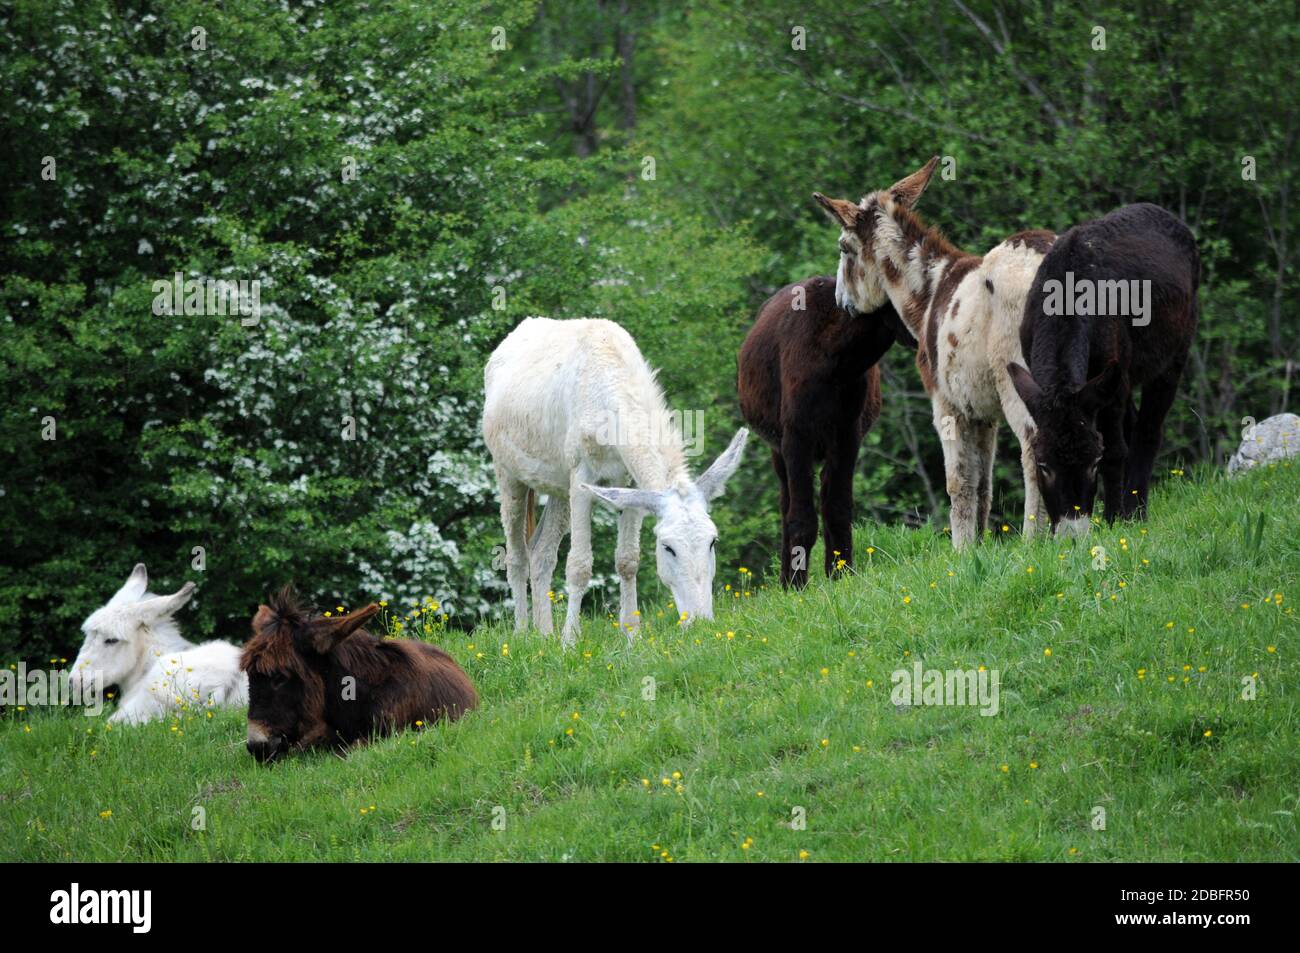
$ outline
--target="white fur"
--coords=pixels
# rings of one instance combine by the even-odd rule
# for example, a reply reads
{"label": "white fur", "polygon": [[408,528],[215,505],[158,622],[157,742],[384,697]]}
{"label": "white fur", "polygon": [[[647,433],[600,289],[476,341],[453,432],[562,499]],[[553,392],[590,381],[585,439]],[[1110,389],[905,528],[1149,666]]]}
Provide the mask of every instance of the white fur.
{"label": "white fur", "polygon": [[[1050,522],[1038,488],[1031,445],[1034,422],[1005,370],[1009,362],[1024,364],[1019,334],[1025,301],[1043,255],[1022,243],[1002,242],[984,256],[980,265],[965,275],[948,301],[947,317],[933,314],[934,293],[953,259],[939,257],[923,262],[919,243],[906,248],[903,233],[893,215],[897,203],[889,190],[864,197],[859,206],[863,214],[875,216],[874,260],[854,269],[854,258],[861,255],[861,244],[852,228],[842,228],[841,241],[854,247],[854,255],[842,254],[837,276],[836,300],[865,313],[881,306],[888,297],[901,316],[912,294],[925,288],[925,268],[929,269],[931,295],[919,325],[909,328],[923,350],[926,346],[924,330],[929,321],[940,318],[931,396],[935,426],[942,439],[947,432],[956,439],[943,439],[947,489],[951,504],[950,524],[954,545],[960,548],[974,541],[985,524],[991,503],[991,480],[999,421],[1005,418],[1019,440],[1026,499],[1023,533],[1027,537],[1049,530]],[[882,264],[886,258],[901,272],[902,278],[893,285],[886,279]],[[957,339],[956,347],[949,342],[950,333]]]}
{"label": "white fur", "polygon": [[184,710],[203,709],[214,706],[239,706],[247,704],[247,679],[239,667],[240,649],[226,641],[210,641],[196,646],[182,637],[173,615],[191,599],[195,584],[189,582],[173,595],[160,596],[147,592],[147,572],[144,564],[138,564],[119,591],[102,607],[90,615],[82,625],[85,638],[70,675],[75,686],[95,679],[102,690],[116,683],[122,693],[110,722],[137,724]]}
{"label": "white fur", "polygon": [[[655,375],[626,331],[612,321],[589,319],[561,321],[529,317],[496,348],[485,369],[484,438],[496,468],[506,540],[508,579],[514,601],[517,630],[528,626],[528,586],[532,588],[534,625],[544,634],[552,631],[550,584],[564,532],[572,535],[566,565],[567,614],[560,641],[567,646],[576,641],[581,603],[592,574],[591,508],[597,497],[620,511],[615,564],[621,583],[620,623],[630,638],[638,623],[636,589],[641,523],[647,512],[656,515],[656,569],[686,619],[711,618],[716,528],[708,515],[708,501],[719,495],[738,464],[747,432],[742,429],[712,467],[695,482],[689,477],[679,430],[673,424]],[[527,489],[549,497],[532,539],[524,539]],[[597,483],[627,483],[630,479],[636,489],[592,486]]]}

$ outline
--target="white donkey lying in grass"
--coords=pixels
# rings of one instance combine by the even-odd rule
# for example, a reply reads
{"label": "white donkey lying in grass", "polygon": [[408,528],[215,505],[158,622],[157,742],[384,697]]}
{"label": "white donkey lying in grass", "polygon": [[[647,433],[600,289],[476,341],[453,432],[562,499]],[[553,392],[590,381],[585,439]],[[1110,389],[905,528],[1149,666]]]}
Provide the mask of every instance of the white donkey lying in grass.
{"label": "white donkey lying in grass", "polygon": [[[516,630],[527,627],[529,581],[532,589],[534,623],[543,634],[552,633],[550,586],[561,540],[568,529],[572,539],[566,565],[568,606],[561,641],[567,647],[576,641],[581,603],[592,575],[591,512],[594,497],[619,510],[616,564],[621,586],[620,622],[630,640],[638,623],[636,585],[642,520],[647,513],[655,515],[657,575],[671,591],[684,620],[711,617],[717,531],[708,514],[708,502],[718,496],[738,466],[748,431],[741,428],[727,449],[697,481],[688,474],[681,436],[654,375],[630,335],[613,321],[589,319],[560,321],[529,317],[496,348],[485,369],[484,438],[496,468],[506,542],[507,574],[515,605]],[[528,537],[533,495],[544,494],[549,498],[539,524]],[[630,478],[636,489],[593,486],[598,482],[626,483]]]}
{"label": "white donkey lying in grass", "polygon": [[122,695],[110,722],[137,724],[187,709],[247,705],[248,696],[247,677],[239,668],[240,649],[226,641],[210,641],[197,646],[183,638],[172,616],[192,598],[194,583],[187,583],[173,595],[161,596],[147,592],[147,572],[144,564],[137,564],[121,589],[102,607],[89,616],[82,627],[86,637],[72,669],[71,684],[82,691],[96,681],[101,691],[116,683]]}

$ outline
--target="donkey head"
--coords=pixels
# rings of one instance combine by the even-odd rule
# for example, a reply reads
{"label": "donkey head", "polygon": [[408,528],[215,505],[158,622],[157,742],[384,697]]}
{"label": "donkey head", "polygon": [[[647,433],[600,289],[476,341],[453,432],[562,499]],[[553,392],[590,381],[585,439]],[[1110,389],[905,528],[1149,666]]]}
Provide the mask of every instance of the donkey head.
{"label": "donkey head", "polygon": [[[840,259],[837,275],[836,298],[840,307],[866,315],[882,306],[887,298],[886,277],[876,253],[878,242],[888,241],[901,242],[901,237],[888,214],[896,207],[912,210],[927,186],[939,161],[936,155],[922,168],[897,182],[888,189],[868,194],[859,204],[814,193],[814,198],[842,231],[839,241]],[[905,263],[886,256],[900,272]],[[886,229],[890,234],[876,234]],[[881,211],[886,213],[882,224]]]}
{"label": "donkey head", "polygon": [[1037,484],[1057,535],[1088,535],[1097,488],[1098,477],[1104,446],[1096,421],[1098,409],[1113,400],[1120,381],[1119,365],[1113,361],[1101,373],[1073,391],[1045,390],[1026,368],[1013,362],[1007,365],[1008,375],[1035,423],[1031,447],[1035,459]]}
{"label": "donkey head", "polygon": [[145,564],[136,565],[124,584],[105,605],[91,614],[82,625],[84,640],[74,664],[70,679],[71,685],[80,690],[93,683],[103,687],[115,684],[125,685],[133,673],[140,673],[154,660],[151,648],[160,637],[178,638],[179,634],[172,616],[191,599],[195,586],[191,581],[172,595],[158,596],[147,592],[148,579]]}
{"label": "donkey head", "polygon": [[673,594],[675,605],[688,622],[696,618],[712,619],[713,615],[712,584],[716,569],[717,528],[708,515],[708,502],[722,494],[726,484],[739,465],[748,430],[741,428],[728,447],[695,482],[684,481],[661,491],[632,488],[612,488],[582,484],[583,488],[616,509],[639,508],[655,515],[656,564],[659,579]]}
{"label": "donkey head", "polygon": [[302,608],[294,592],[287,587],[270,600],[270,605],[260,605],[252,621],[252,635],[243,652],[240,666],[248,674],[249,690],[247,749],[261,762],[269,762],[294,749],[303,749],[327,742],[332,734],[326,717],[326,692],[331,656],[342,642],[380,610],[376,603],[338,617],[314,616]]}

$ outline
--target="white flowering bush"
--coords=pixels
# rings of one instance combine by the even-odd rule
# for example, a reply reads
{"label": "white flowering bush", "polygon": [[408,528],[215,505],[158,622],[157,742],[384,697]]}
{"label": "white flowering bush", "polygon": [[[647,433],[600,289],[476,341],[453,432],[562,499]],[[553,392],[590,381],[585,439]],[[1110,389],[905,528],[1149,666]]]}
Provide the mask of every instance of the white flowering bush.
{"label": "white flowering bush", "polygon": [[[403,607],[432,597],[455,626],[507,609],[494,476],[479,435],[483,363],[495,344],[527,313],[606,316],[644,336],[652,360],[670,366],[675,344],[694,344],[715,317],[740,314],[747,247],[739,234],[712,236],[696,215],[666,206],[659,191],[627,189],[621,152],[583,164],[548,144],[540,100],[573,63],[494,49],[493,30],[524,43],[537,12],[529,3],[505,10],[474,0],[283,5],[237,0],[218,6],[170,0],[115,15],[71,0],[19,0],[3,17],[4,136],[16,175],[4,228],[11,267],[2,279],[4,385],[0,520],[10,544],[0,580],[0,606],[15,623],[9,648],[31,653],[76,642],[75,626],[126,565],[145,560],[157,579],[200,583],[190,614],[195,630],[239,638],[266,592],[291,580],[323,606],[378,598]],[[213,280],[256,289],[247,309],[224,313],[183,289]],[[711,346],[709,388],[679,391],[687,407],[731,389],[722,349]],[[714,420],[719,442],[736,422]],[[41,439],[45,419],[54,420],[55,439]]]}

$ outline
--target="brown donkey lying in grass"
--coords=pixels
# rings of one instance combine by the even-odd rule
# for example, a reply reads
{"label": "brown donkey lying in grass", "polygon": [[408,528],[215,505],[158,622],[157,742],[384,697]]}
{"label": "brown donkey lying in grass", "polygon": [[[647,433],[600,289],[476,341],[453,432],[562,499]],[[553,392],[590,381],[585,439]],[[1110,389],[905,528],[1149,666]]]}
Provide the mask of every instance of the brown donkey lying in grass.
{"label": "brown donkey lying in grass", "polygon": [[342,748],[401,728],[445,718],[453,720],[477,706],[478,698],[470,679],[447,653],[422,641],[380,639],[360,629],[380,608],[374,604],[342,616],[330,617],[309,614],[287,587],[259,608],[252,621],[253,634],[244,650],[241,665],[249,678],[248,749],[259,761],[268,762],[290,751],[321,747]]}

